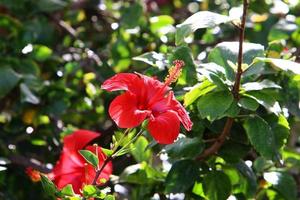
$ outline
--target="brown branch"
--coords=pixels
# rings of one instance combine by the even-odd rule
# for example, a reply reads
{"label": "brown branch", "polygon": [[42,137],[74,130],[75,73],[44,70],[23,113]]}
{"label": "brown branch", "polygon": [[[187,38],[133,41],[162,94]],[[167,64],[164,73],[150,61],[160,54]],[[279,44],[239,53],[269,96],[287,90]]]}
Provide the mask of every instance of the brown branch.
{"label": "brown branch", "polygon": [[48,168],[43,164],[39,161],[35,159],[32,158],[30,159],[20,155],[13,155],[8,158],[11,162],[13,164],[14,164],[26,167],[31,167],[43,173],[48,173],[52,170]]}
{"label": "brown branch", "polygon": [[102,165],[100,169],[96,170],[96,174],[92,183],[92,185],[97,185],[97,181],[101,173],[107,164],[112,160],[112,156],[110,156],[106,158]]}
{"label": "brown branch", "polygon": [[[248,6],[248,2],[247,0],[243,0],[243,12],[242,17],[241,24],[239,28],[240,33],[239,36],[239,42],[238,61],[237,72],[236,74],[235,81],[234,85],[232,89],[232,93],[234,97],[234,99],[238,101],[240,97],[239,94],[241,76],[243,72],[242,70],[243,56],[243,45],[245,33],[245,27],[247,11]],[[234,121],[234,118],[228,117],[222,132],[220,135],[212,145],[208,148],[196,159],[201,160],[202,160],[209,156],[214,154],[217,153],[225,141],[226,139],[230,134],[231,129]]]}

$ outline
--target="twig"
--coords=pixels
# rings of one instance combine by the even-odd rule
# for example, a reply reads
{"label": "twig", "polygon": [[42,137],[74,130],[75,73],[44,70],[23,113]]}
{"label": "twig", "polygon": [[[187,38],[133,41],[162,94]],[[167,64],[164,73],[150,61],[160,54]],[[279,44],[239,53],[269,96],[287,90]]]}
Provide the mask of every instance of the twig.
{"label": "twig", "polygon": [[[141,129],[134,137],[133,139],[132,139],[119,150],[118,149],[119,146],[121,142],[119,142],[116,146],[112,148],[112,152],[111,155],[106,158],[101,167],[102,168],[97,169],[96,172],[94,179],[92,183],[92,185],[97,185],[97,181],[101,173],[104,169],[107,164],[111,161],[113,160],[113,158],[117,156],[119,151],[125,148],[133,142],[143,133],[143,129]],[[119,140],[121,141],[128,135],[131,129],[132,128],[128,128],[124,133],[123,137]]]}
{"label": "twig", "polygon": [[[243,12],[241,24],[239,28],[240,33],[239,36],[239,42],[238,61],[237,72],[236,74],[235,81],[234,85],[232,89],[232,93],[234,97],[234,99],[238,101],[240,97],[239,94],[241,76],[243,72],[242,70],[243,56],[243,46],[245,31],[246,16],[247,14],[248,2],[247,0],[243,0]],[[212,145],[207,149],[196,159],[201,160],[202,160],[209,156],[214,154],[217,153],[220,148],[223,144],[226,139],[229,135],[234,121],[234,118],[228,117],[222,132],[220,135]]]}
{"label": "twig", "polygon": [[13,155],[8,158],[11,162],[13,164],[21,165],[22,166],[27,167],[31,167],[43,173],[48,173],[52,170],[48,168],[43,164],[41,163],[37,160],[32,158],[30,159],[23,156],[17,155]]}

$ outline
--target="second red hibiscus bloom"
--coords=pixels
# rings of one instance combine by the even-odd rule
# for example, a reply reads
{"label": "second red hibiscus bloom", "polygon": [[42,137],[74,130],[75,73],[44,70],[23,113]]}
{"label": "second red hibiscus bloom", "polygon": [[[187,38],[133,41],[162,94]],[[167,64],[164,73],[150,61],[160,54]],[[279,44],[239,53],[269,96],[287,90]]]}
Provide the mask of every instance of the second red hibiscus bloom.
{"label": "second red hibiscus bloom", "polygon": [[169,75],[166,79],[165,84],[151,77],[139,74],[129,73],[120,73],[105,81],[101,88],[110,91],[125,90],[126,92],[116,97],[109,106],[109,114],[119,127],[124,128],[132,128],[141,124],[144,120],[149,119],[148,127],[147,128],[151,134],[158,143],[165,144],[173,143],[179,134],[180,126],[180,121],[188,131],[191,130],[192,123],[185,109],[176,99],[169,85],[178,78],[183,62],[176,61],[174,66],[171,70]]}

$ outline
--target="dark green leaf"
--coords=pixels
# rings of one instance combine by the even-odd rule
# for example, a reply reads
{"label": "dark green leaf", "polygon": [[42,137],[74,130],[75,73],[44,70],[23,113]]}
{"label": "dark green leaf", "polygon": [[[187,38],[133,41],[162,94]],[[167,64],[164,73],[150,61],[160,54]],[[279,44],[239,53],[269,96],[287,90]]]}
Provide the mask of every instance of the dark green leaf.
{"label": "dark green leaf", "polygon": [[200,138],[189,138],[185,137],[187,138],[181,138],[179,139],[174,143],[166,146],[165,149],[169,156],[175,158],[182,158],[180,157],[189,158],[193,158],[200,154],[203,150],[204,148],[204,144]]}
{"label": "dark green leaf", "polygon": [[257,116],[255,117],[251,117],[246,120],[244,124],[244,127],[251,143],[258,152],[263,156],[269,159],[275,158],[274,157],[276,152],[275,145],[275,140],[274,135],[271,128],[264,119],[261,118]]}
{"label": "dark green leaf", "polygon": [[233,98],[232,94],[228,91],[221,91],[217,92],[209,93],[199,98],[198,103],[198,109],[200,114],[202,118],[207,118],[212,121],[216,119],[219,119],[225,116],[226,116],[226,112],[229,108],[233,102]]}
{"label": "dark green leaf", "polygon": [[173,164],[171,169],[168,174],[165,181],[166,185],[166,192],[171,193],[175,193],[184,192],[193,186],[193,185],[198,178],[199,174],[198,172],[198,168],[193,160],[182,160],[178,161]]}
{"label": "dark green leaf", "polygon": [[20,79],[20,75],[15,72],[12,68],[4,66],[1,66],[0,69],[0,99],[4,97],[16,86]]}
{"label": "dark green leaf", "polygon": [[141,20],[143,12],[143,8],[139,3],[136,3],[132,4],[128,7],[122,10],[122,12],[121,25],[122,25],[126,28],[134,28],[138,26],[139,25],[139,21]]}
{"label": "dark green leaf", "polygon": [[246,109],[253,111],[256,111],[259,106],[259,103],[254,99],[250,97],[244,96],[242,96],[239,101],[240,106],[241,106]]}
{"label": "dark green leaf", "polygon": [[223,173],[225,172],[219,171],[211,171],[213,172],[209,172],[204,178],[203,183],[203,187],[205,195],[207,196],[209,200],[225,200],[230,196],[231,190],[231,184],[230,180],[226,174]]}
{"label": "dark green leaf", "polygon": [[[235,65],[237,64],[238,52],[238,47],[239,43],[237,42],[223,42],[219,44],[209,53],[208,57],[208,61],[210,62],[214,62],[219,65],[225,68],[227,80],[234,81],[235,77],[235,73],[234,70],[228,61],[229,61]],[[244,59],[243,62],[249,65],[252,63],[254,58],[259,56],[263,56],[264,54],[264,48],[262,45],[253,43],[249,43],[245,42],[244,44],[243,42],[243,50],[244,54],[243,55]],[[253,66],[252,64],[251,68],[260,67],[263,65],[261,64],[258,66]]]}
{"label": "dark green leaf", "polygon": [[236,163],[243,159],[245,155],[249,152],[251,146],[239,143],[229,140],[222,146],[218,153],[225,161],[233,163]]}
{"label": "dark green leaf", "polygon": [[95,167],[97,167],[99,163],[98,157],[92,152],[88,150],[79,150],[79,152],[83,157],[86,161]]}
{"label": "dark green leaf", "polygon": [[249,199],[254,197],[252,196],[254,196],[257,189],[257,184],[256,180],[257,178],[252,169],[245,164],[244,161],[240,161],[240,162],[235,165],[235,166],[239,171],[246,179],[246,182],[245,187],[243,192]]}

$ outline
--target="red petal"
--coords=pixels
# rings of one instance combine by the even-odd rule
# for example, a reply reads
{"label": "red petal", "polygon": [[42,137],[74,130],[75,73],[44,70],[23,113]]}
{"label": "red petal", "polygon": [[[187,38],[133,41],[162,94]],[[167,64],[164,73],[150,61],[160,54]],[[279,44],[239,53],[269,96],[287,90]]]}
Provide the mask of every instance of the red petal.
{"label": "red petal", "polygon": [[132,128],[137,126],[143,122],[150,112],[151,111],[143,110],[139,110],[137,107],[137,100],[136,95],[130,93],[130,92],[126,92],[123,94],[118,96],[114,99],[110,105],[109,109],[109,113],[111,117],[120,128]]}
{"label": "red petal", "polygon": [[180,126],[180,122],[177,114],[173,111],[169,110],[157,116],[153,119],[150,120],[148,124],[148,129],[150,133],[158,143],[165,144],[169,144],[174,142],[174,140],[178,137]]}
{"label": "red petal", "polygon": [[170,102],[172,110],[174,110],[178,115],[181,122],[185,128],[186,130],[190,131],[192,127],[193,124],[187,112],[180,102],[177,101],[173,93],[174,92],[170,92],[170,96],[171,100]]}
{"label": "red petal", "polygon": [[136,74],[130,73],[119,73],[107,80],[102,84],[101,88],[106,90],[109,91],[125,90],[127,91],[133,88],[136,88],[137,84],[137,82],[139,79],[139,78]]}
{"label": "red petal", "polygon": [[[66,174],[56,178],[54,181],[54,182],[58,188],[59,189],[61,189],[67,185],[70,184],[72,185],[73,189],[76,194],[80,194],[80,189],[82,189],[82,187],[84,180],[84,173],[82,171],[78,171],[78,172],[70,174]],[[83,168],[82,170],[84,170]]]}
{"label": "red petal", "polygon": [[67,136],[64,139],[64,148],[62,148],[66,151],[71,152],[73,151],[78,152],[78,150],[82,149],[90,142],[94,139],[100,136],[102,134],[86,130],[78,130]]}

